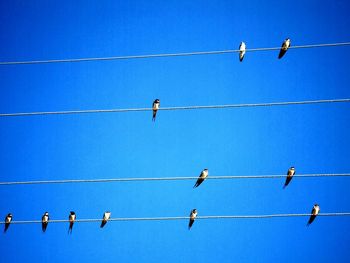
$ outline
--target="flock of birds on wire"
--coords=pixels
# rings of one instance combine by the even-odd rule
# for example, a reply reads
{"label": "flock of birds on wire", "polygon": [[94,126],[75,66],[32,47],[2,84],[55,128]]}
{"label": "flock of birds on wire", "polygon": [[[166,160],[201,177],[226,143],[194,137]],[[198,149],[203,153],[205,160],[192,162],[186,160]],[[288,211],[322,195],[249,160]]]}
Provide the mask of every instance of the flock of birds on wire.
{"label": "flock of birds on wire", "polygon": [[[209,171],[206,167],[200,174],[193,188],[196,188],[202,184],[209,175]],[[320,211],[320,206],[317,204],[315,204],[312,209],[307,225],[308,226],[313,222]],[[292,179],[295,174],[295,167],[290,167],[288,170],[285,183],[283,188],[286,188]],[[69,222],[69,228],[68,233],[72,233],[73,225],[76,219],[76,215],[74,211],[71,211],[68,218]],[[45,232],[49,222],[49,213],[45,212],[42,217],[41,221],[42,225],[42,231]],[[197,209],[192,209],[189,218],[189,222],[188,227],[190,230],[198,214]],[[109,211],[104,212],[100,227],[103,228],[111,217],[111,212]],[[10,213],[5,217],[5,221],[4,234],[7,231],[11,223],[13,215]]]}
{"label": "flock of birds on wire", "polygon": [[[285,54],[291,45],[291,41],[290,38],[286,38],[283,42],[278,56],[278,59],[281,59]],[[153,112],[152,122],[153,121],[155,121],[157,112],[160,106],[160,101],[159,99],[155,99],[152,106]],[[244,58],[246,51],[246,46],[245,42],[241,42],[239,48],[239,60],[242,62]]]}
{"label": "flock of birds on wire", "polygon": [[[291,44],[291,40],[287,37],[282,44],[278,57],[280,59],[284,56]],[[317,204],[315,204],[312,209],[310,217],[308,221],[307,226],[309,226],[314,220],[320,211],[320,206]],[[209,173],[208,169],[204,169],[201,173],[193,188],[197,187],[208,177]],[[157,112],[160,107],[160,99],[155,99],[152,105],[153,114],[152,117],[152,121],[155,121],[156,119]],[[293,177],[295,173],[295,169],[296,168],[292,167],[288,169],[286,180],[283,189],[289,184]],[[49,213],[45,212],[41,219],[42,225],[42,231],[45,232],[49,222]],[[72,210],[69,215],[69,228],[68,232],[72,234],[73,225],[76,219],[76,214]],[[188,227],[190,230],[198,214],[197,209],[192,209],[189,218],[189,222]],[[242,63],[246,50],[246,44],[242,41],[239,47],[239,59]],[[103,228],[109,220],[111,215],[111,211],[106,211],[103,215],[102,221],[100,227]],[[12,220],[12,215],[10,212],[5,218],[5,223],[4,232],[6,232],[9,227]]]}
{"label": "flock of birds on wire", "polygon": [[[288,37],[287,40],[286,38],[282,44],[278,57],[278,59],[281,59],[285,54],[291,45],[291,41]],[[239,48],[239,60],[242,62],[244,58],[244,56],[246,52],[246,46],[245,42],[241,42]]]}

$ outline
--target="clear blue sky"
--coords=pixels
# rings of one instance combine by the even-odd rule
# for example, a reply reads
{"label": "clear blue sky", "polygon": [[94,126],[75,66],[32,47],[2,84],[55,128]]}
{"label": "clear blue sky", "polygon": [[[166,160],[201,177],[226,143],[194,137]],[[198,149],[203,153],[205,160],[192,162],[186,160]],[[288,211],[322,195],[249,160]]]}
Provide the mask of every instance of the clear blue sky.
{"label": "clear blue sky", "polygon": [[[0,161],[1,181],[55,179],[197,176],[203,168],[208,168],[210,175],[241,175],[284,174],[292,164],[299,173],[349,173],[350,119],[348,104],[324,104],[318,105],[191,111],[160,111],[154,124],[151,112],[0,118]],[[293,45],[341,42],[350,41],[349,1],[108,1],[17,1],[0,1],[0,61],[92,57],[233,49],[238,48],[240,41],[245,41],[248,48],[280,46],[285,37],[290,37]],[[238,54],[118,61],[11,66],[0,66],[0,113],[9,112],[150,107],[154,98],[159,98],[163,107],[174,106],[291,101],[350,97],[350,47],[291,49],[281,60],[277,59],[278,51],[247,53],[243,62],[239,63]],[[291,218],[256,220],[197,220],[189,232],[186,221],[110,222],[101,230],[98,223],[81,223],[74,226],[72,235],[67,234],[69,224],[49,224],[44,235],[39,224],[11,225],[7,233],[0,235],[1,262],[246,262],[347,262],[350,256],[349,243],[350,221],[348,217],[318,217],[310,227],[306,227],[307,218]],[[285,179],[253,180],[207,180],[198,189],[192,189],[194,181],[14,186],[0,186],[0,217],[12,212],[15,220],[40,220],[43,213],[48,210],[52,219],[66,219],[70,210],[75,211],[78,218],[101,218],[104,211],[110,210],[113,217],[187,216],[192,208],[197,208],[199,215],[232,215],[286,213],[309,213],[315,201],[320,204],[321,212],[350,211],[350,180],[346,178],[294,178],[286,190],[281,189]]]}

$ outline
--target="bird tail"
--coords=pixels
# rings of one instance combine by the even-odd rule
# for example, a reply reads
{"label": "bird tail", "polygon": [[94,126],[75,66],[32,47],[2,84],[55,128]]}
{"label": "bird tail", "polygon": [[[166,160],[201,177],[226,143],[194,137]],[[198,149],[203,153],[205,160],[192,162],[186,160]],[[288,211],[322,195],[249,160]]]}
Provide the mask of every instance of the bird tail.
{"label": "bird tail", "polygon": [[68,228],[68,233],[71,234],[72,233],[73,223],[74,222],[70,222],[69,229]]}
{"label": "bird tail", "polygon": [[316,217],[317,216],[312,215],[311,216],[307,224],[307,226],[308,226],[313,222]]}
{"label": "bird tail", "polygon": [[5,234],[7,230],[8,229],[10,224],[5,223],[4,232]]}
{"label": "bird tail", "polygon": [[190,220],[188,227],[189,231],[190,230],[194,222],[194,220]]}
{"label": "bird tail", "polygon": [[193,188],[195,188],[199,186],[203,183],[204,179],[200,178],[196,181],[196,183]]}
{"label": "bird tail", "polygon": [[286,188],[288,186],[292,179],[292,177],[288,176],[287,177],[285,181],[284,187],[282,188]]}
{"label": "bird tail", "polygon": [[43,233],[45,232],[48,224],[47,223],[43,223],[42,225],[42,229]]}
{"label": "bird tail", "polygon": [[286,50],[281,49],[278,56],[278,59],[281,59],[284,55],[286,52]]}
{"label": "bird tail", "polygon": [[104,219],[101,223],[100,228],[102,228],[106,225],[107,221],[104,221]]}
{"label": "bird tail", "polygon": [[153,114],[152,121],[155,121],[156,120],[156,116],[157,112],[156,110],[153,110]]}

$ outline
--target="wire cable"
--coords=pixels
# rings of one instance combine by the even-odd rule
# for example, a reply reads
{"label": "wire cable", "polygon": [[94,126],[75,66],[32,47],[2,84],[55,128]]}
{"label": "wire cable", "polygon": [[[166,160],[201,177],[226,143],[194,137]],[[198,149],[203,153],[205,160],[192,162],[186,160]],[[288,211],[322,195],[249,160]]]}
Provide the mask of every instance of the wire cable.
{"label": "wire cable", "polygon": [[[195,220],[208,219],[263,219],[274,218],[297,217],[307,217],[311,215],[310,213],[299,213],[295,214],[276,214],[254,215],[230,215],[208,216],[197,216]],[[145,217],[123,218],[111,218],[107,221],[159,221],[182,220],[188,220],[191,218],[188,216],[178,216],[174,217]],[[338,212],[334,213],[321,213],[316,216],[325,216],[329,217],[334,216],[350,216],[350,212]],[[40,220],[22,220],[20,221],[11,221],[11,224],[24,224],[39,223],[43,222]],[[92,222],[100,222],[103,220],[100,218],[98,219],[77,219],[73,222],[85,223]],[[54,220],[49,220],[49,223],[66,223],[70,221],[67,219],[58,219]],[[2,221],[0,224],[6,224]]]}
{"label": "wire cable", "polygon": [[[240,108],[253,107],[266,107],[275,106],[298,105],[314,104],[331,103],[346,103],[350,102],[349,97],[344,99],[331,99],[317,100],[297,101],[281,102],[259,103],[232,104],[220,105],[196,106],[190,106],[168,107],[160,108],[157,110],[162,111],[189,110],[210,109]],[[107,109],[85,110],[78,110],[56,111],[34,112],[8,113],[0,113],[0,117],[13,117],[24,116],[47,115],[68,115],[77,114],[100,113],[114,113],[131,112],[150,111],[154,110],[151,108],[131,108],[127,109]]]}
{"label": "wire cable", "polygon": [[[135,59],[157,58],[164,57],[179,57],[199,55],[209,55],[220,54],[235,53],[240,52],[239,49],[228,49],[230,50],[208,51],[189,52],[175,53],[152,54],[144,55],[140,55],[118,56],[100,57],[80,58],[56,59],[41,60],[21,61],[10,61],[0,62],[0,65],[13,65],[36,64],[61,63],[74,62],[100,61],[120,60]],[[345,46],[350,45],[350,42],[342,42],[338,43],[318,44],[303,45],[289,47],[289,49],[296,49],[311,48],[326,47]],[[273,47],[269,48],[256,48],[246,49],[246,52],[269,51],[276,50],[280,50],[282,47]]]}
{"label": "wire cable", "polygon": [[[197,180],[199,176],[192,176],[190,177],[160,177],[138,178],[122,178],[100,179],[77,179],[55,180],[49,180],[27,181],[0,182],[0,186],[3,185],[21,185],[44,184],[53,184],[76,183],[99,183],[122,182],[149,181],[168,181],[191,180]],[[209,176],[204,180],[236,179],[270,179],[285,178],[287,175],[245,175],[243,176]],[[295,175],[292,177],[298,177],[302,178],[311,177],[346,177],[350,176],[350,173],[333,173],[329,174],[305,174]]]}

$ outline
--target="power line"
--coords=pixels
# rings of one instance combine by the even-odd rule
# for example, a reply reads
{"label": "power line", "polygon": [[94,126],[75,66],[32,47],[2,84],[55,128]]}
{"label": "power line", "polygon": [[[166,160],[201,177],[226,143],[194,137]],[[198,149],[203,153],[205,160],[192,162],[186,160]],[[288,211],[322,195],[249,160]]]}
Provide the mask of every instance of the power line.
{"label": "power line", "polygon": [[[295,214],[276,214],[254,215],[226,215],[204,216],[197,216],[195,220],[208,219],[264,219],[273,218],[296,217],[307,217],[311,215],[310,213],[299,213]],[[159,221],[182,220],[188,220],[191,218],[188,216],[179,216],[175,217],[145,217],[123,218],[111,218],[107,221]],[[321,213],[317,216],[350,216],[350,212],[337,212],[333,213]],[[11,224],[24,224],[39,223],[43,222],[40,220],[22,220],[20,221],[11,221]],[[96,222],[101,222],[102,218],[96,219],[76,219],[75,222],[83,223]],[[54,220],[50,220],[49,223],[66,223],[70,221],[67,219],[58,219]],[[4,224],[3,220],[0,224]]]}
{"label": "power line", "polygon": [[[118,56],[100,57],[80,58],[56,59],[41,60],[21,61],[14,61],[0,62],[0,65],[13,65],[34,64],[57,63],[76,62],[99,61],[119,60],[136,59],[156,58],[165,57],[179,57],[199,55],[208,55],[221,54],[234,53],[241,52],[237,49],[228,49],[230,50],[208,51],[189,52],[175,53],[152,54],[144,55],[140,55]],[[292,49],[313,48],[324,47],[345,46],[350,45],[350,42],[342,42],[338,43],[316,44],[293,46],[289,48]],[[273,47],[269,48],[256,48],[246,49],[246,52],[269,51],[276,50],[280,50],[282,47]]]}
{"label": "power line", "polygon": [[[282,102],[260,103],[231,104],[221,105],[195,106],[164,107],[157,110],[164,111],[187,110],[212,109],[238,108],[255,107],[283,106],[290,105],[302,105],[311,104],[334,103],[346,103],[350,102],[349,98],[344,99],[334,99],[316,100],[298,101]],[[78,110],[56,111],[34,112],[8,113],[0,113],[0,117],[9,117],[24,116],[47,115],[66,115],[77,114],[100,113],[114,113],[131,112],[150,111],[154,110],[151,108],[130,108],[126,109],[106,109],[84,110]]]}
{"label": "power line", "polygon": [[[0,181],[0,185],[19,185],[42,184],[53,184],[76,183],[100,183],[123,182],[146,181],[169,181],[192,180],[197,180],[198,176],[193,176],[189,177],[159,177],[137,178],[122,178],[100,179],[77,179],[55,180],[49,180],[27,181],[1,182]],[[241,176],[210,176],[205,179],[208,180],[233,179],[270,179],[285,178],[287,175],[247,175]],[[295,175],[292,177],[298,177],[302,178],[311,177],[345,177],[350,176],[350,173],[333,173],[329,174],[305,174]]]}

